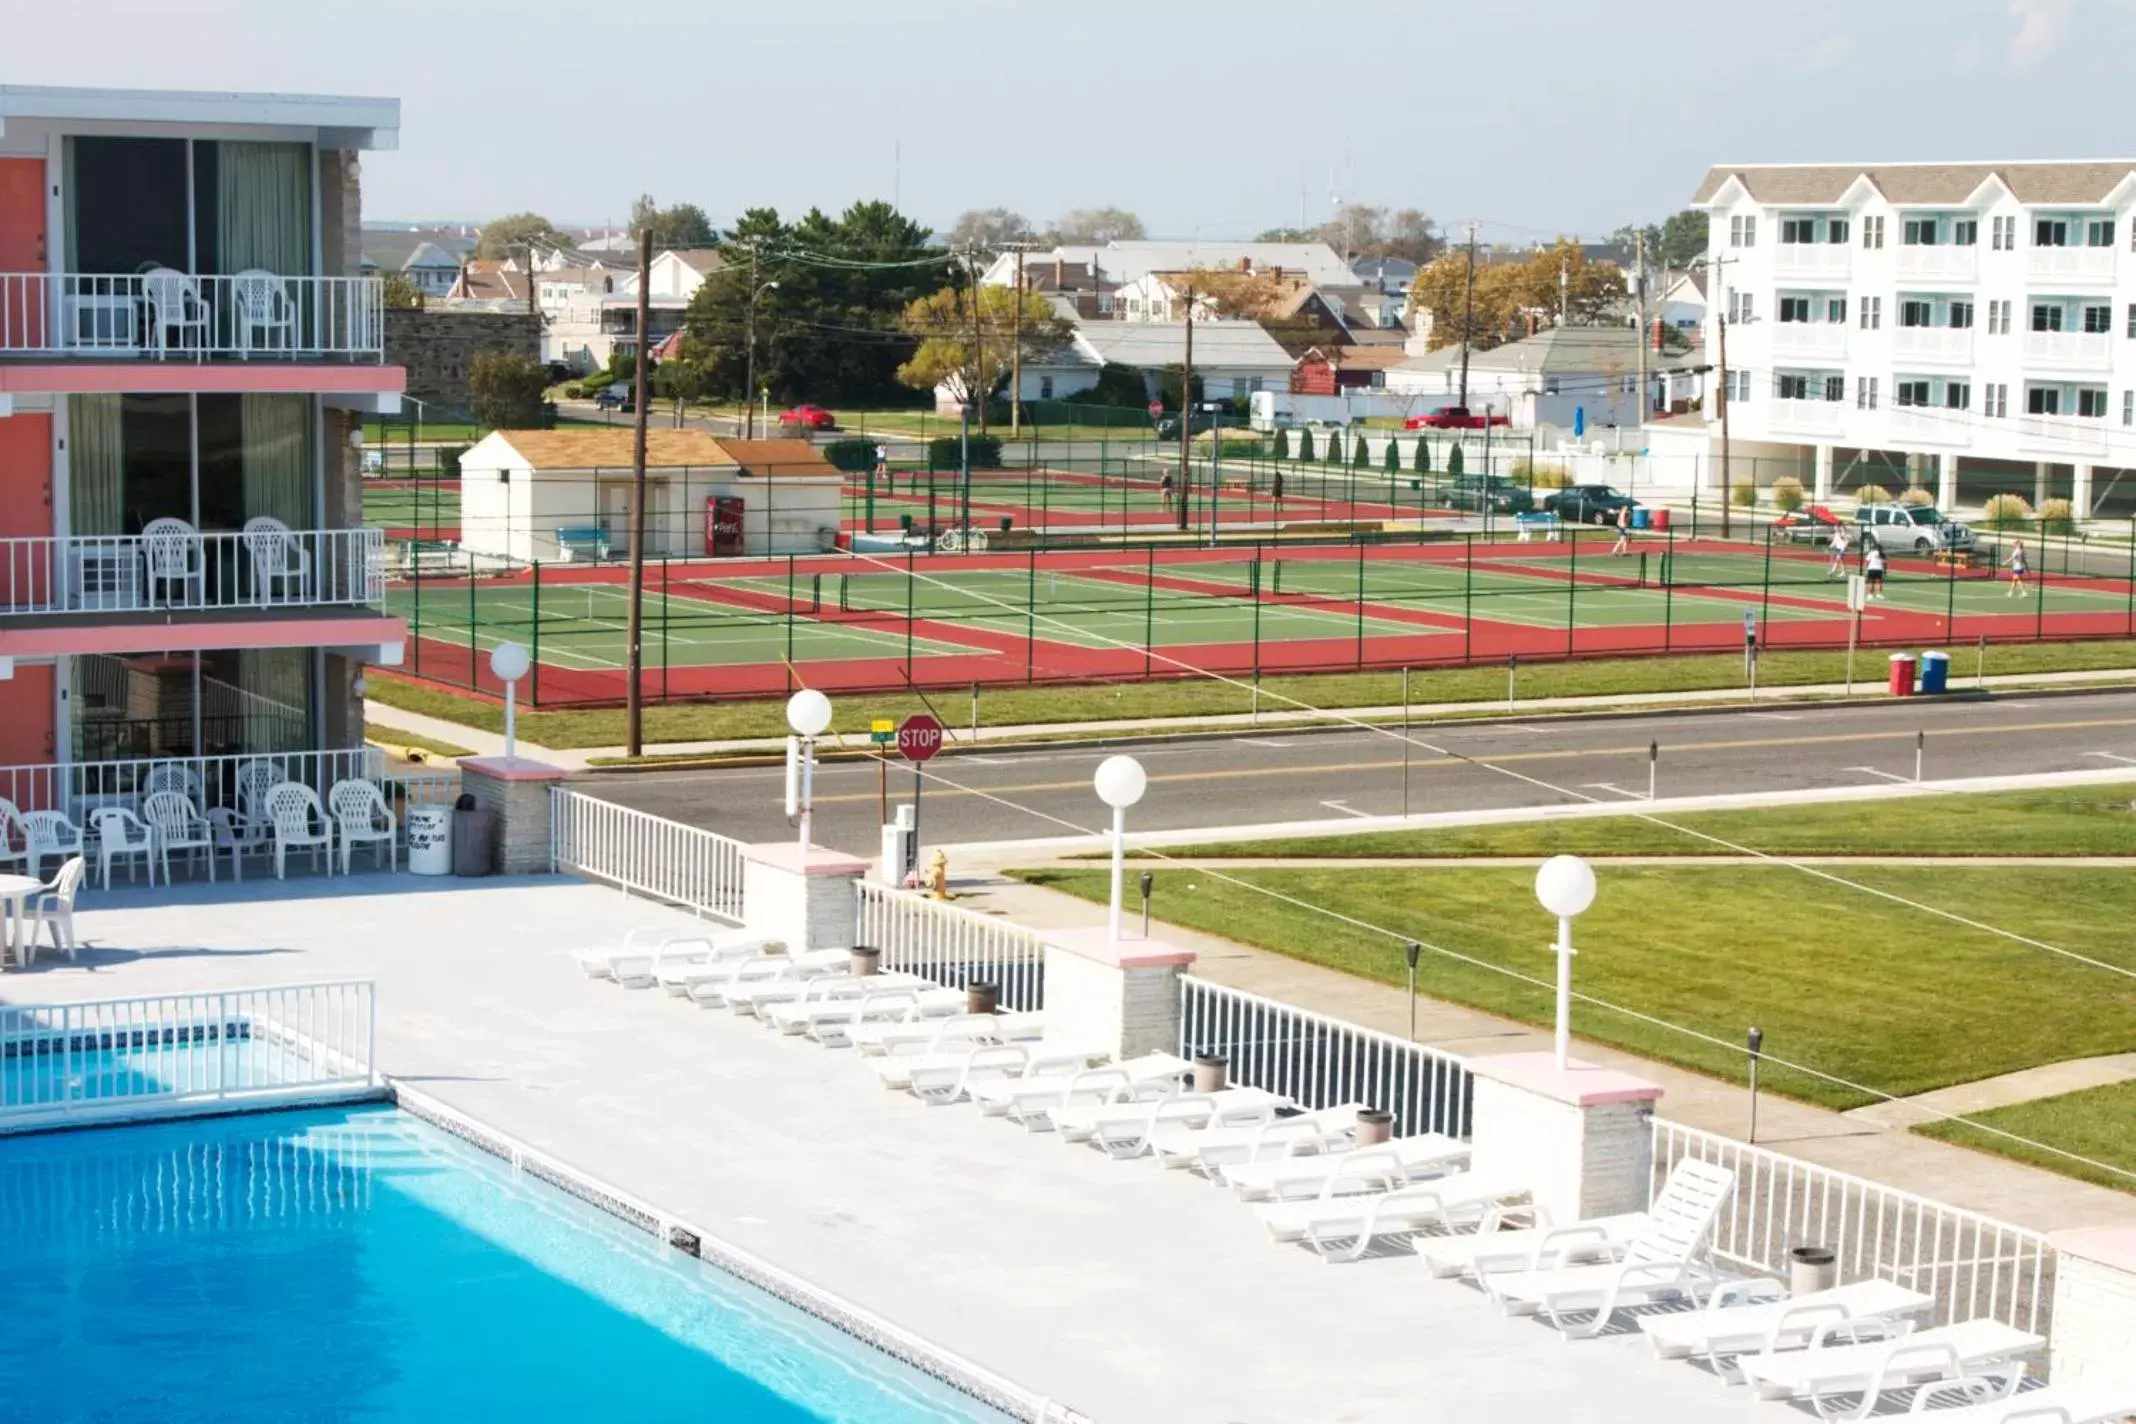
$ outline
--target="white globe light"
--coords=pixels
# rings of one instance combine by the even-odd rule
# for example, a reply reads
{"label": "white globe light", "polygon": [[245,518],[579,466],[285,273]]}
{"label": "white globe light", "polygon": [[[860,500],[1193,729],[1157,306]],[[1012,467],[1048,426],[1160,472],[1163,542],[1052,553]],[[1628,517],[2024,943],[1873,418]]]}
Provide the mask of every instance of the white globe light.
{"label": "white globe light", "polygon": [[525,677],[530,670],[531,662],[529,651],[524,645],[514,642],[506,642],[498,645],[491,654],[490,666],[493,673],[500,681],[515,682]]}
{"label": "white globe light", "polygon": [[813,689],[802,689],[788,700],[786,712],[788,722],[793,731],[804,737],[813,737],[823,732],[831,723],[833,712],[831,701],[821,692]]}
{"label": "white globe light", "polygon": [[1596,879],[1589,864],[1577,856],[1559,855],[1546,860],[1538,869],[1535,886],[1537,898],[1546,910],[1561,918],[1572,918],[1582,913],[1592,905],[1596,892]]}
{"label": "white globe light", "polygon": [[1105,804],[1117,809],[1124,809],[1138,803],[1145,793],[1147,782],[1146,770],[1135,758],[1124,755],[1115,755],[1104,760],[1097,769],[1094,780],[1096,793]]}

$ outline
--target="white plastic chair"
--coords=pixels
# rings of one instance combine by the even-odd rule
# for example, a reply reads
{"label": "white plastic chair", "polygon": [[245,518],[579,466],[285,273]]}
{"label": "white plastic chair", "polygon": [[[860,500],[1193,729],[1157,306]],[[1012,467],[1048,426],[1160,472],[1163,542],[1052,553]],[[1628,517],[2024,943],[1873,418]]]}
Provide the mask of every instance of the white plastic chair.
{"label": "white plastic chair", "polygon": [[180,587],[182,606],[198,606],[205,603],[202,541],[197,530],[187,521],[174,517],[160,517],[144,525],[140,538],[147,574],[149,599],[152,604],[164,588],[174,583]]}
{"label": "white plastic chair", "polygon": [[265,797],[272,788],[289,780],[288,774],[280,759],[261,757],[248,760],[240,764],[235,775],[234,790],[237,811],[242,818],[255,822],[266,821]]}
{"label": "white plastic chair", "polygon": [[[113,860],[120,858],[138,858],[146,864],[150,886],[155,884],[156,839],[149,826],[131,811],[118,807],[104,807],[91,811],[89,820],[99,842],[99,862],[103,888],[110,891]],[[129,882],[133,881],[133,867],[129,862]]]}
{"label": "white plastic chair", "polygon": [[179,791],[164,790],[150,793],[143,801],[142,817],[153,834],[165,884],[171,884],[170,855],[173,850],[205,851],[209,880],[215,879],[215,855],[218,845],[213,826],[200,814],[191,798]]}
{"label": "white plastic chair", "polygon": [[397,843],[398,821],[376,784],[367,780],[351,778],[338,781],[329,790],[328,803],[339,831],[343,874],[351,874],[353,849],[358,842],[367,842],[385,849],[389,870],[397,870]]}
{"label": "white plastic chair", "polygon": [[[242,271],[228,279],[234,307],[235,336],[240,356],[246,358],[255,347],[255,336],[266,338],[258,343],[259,349],[293,351],[296,345],[296,309],[284,279],[269,271],[255,268]],[[279,334],[279,346],[274,339]]]}
{"label": "white plastic chair", "polygon": [[265,798],[266,818],[272,828],[277,879],[285,878],[287,850],[296,847],[311,848],[314,868],[318,867],[321,850],[325,852],[328,871],[332,869],[333,828],[316,794],[310,788],[299,783],[286,781],[270,789]]}
{"label": "white plastic chair", "polygon": [[84,854],[83,833],[62,811],[39,810],[20,814],[20,822],[24,831],[29,874],[41,874],[44,860],[48,857],[80,856]]}
{"label": "white plastic chair", "polygon": [[207,345],[211,324],[209,310],[193,277],[166,267],[154,266],[142,274],[140,279],[142,294],[148,310],[150,348],[160,356],[172,348],[171,333],[177,333],[175,345],[179,350],[200,350]]}
{"label": "white plastic chair", "polygon": [[271,829],[263,823],[248,818],[228,807],[213,807],[207,811],[204,818],[210,829],[214,850],[228,850],[234,881],[242,882],[243,859],[246,854],[267,848],[271,841]]}
{"label": "white plastic chair", "polygon": [[200,777],[192,767],[181,761],[164,761],[153,764],[144,775],[139,790],[144,799],[158,793],[169,792],[179,793],[197,805],[201,797],[202,787]]}
{"label": "white plastic chair", "polygon": [[27,835],[22,825],[21,814],[12,802],[0,797],[0,867],[9,866],[27,857]]}
{"label": "white plastic chair", "polygon": [[36,945],[46,927],[50,926],[55,952],[63,952],[70,961],[78,955],[79,943],[75,929],[73,914],[77,892],[85,871],[85,861],[77,854],[64,862],[54,880],[41,888],[31,905],[21,950],[21,962],[26,966],[32,961]]}
{"label": "white plastic chair", "polygon": [[273,601],[278,591],[301,601],[307,596],[311,582],[312,558],[299,539],[278,519],[263,515],[250,518],[244,526],[242,536],[251,564],[254,602],[263,604]]}

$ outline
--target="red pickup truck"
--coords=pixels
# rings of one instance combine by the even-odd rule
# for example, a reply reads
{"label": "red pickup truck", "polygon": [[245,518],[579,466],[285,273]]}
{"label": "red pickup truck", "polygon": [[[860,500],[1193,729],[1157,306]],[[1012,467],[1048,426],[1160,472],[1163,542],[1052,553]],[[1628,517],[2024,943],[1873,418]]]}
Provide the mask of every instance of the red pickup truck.
{"label": "red pickup truck", "polygon": [[1508,416],[1495,414],[1479,415],[1462,406],[1450,406],[1423,416],[1410,417],[1403,422],[1405,430],[1432,429],[1484,429],[1488,427],[1506,427],[1511,424]]}

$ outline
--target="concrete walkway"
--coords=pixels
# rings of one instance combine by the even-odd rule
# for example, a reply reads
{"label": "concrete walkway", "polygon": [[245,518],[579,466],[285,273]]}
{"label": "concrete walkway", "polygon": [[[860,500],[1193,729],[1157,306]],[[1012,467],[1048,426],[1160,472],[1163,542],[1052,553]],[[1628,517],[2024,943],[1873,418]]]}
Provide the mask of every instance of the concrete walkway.
{"label": "concrete walkway", "polygon": [[2136,1052],[2068,1061],[2036,1067],[1853,1110],[1846,1114],[1849,1119],[1895,1128],[1911,1127],[1948,1115],[1966,1115],[2075,1092],[2136,1080]]}
{"label": "concrete walkway", "polygon": [[[1918,868],[2136,868],[2136,857],[2084,856],[1923,856],[1809,855],[1761,856],[1739,855],[1582,855],[1596,867],[1719,867],[1772,864],[1783,859],[1787,865]],[[1539,866],[1546,857],[1535,856],[1356,857],[1326,856],[1207,857],[1166,856],[1162,863],[1172,869],[1237,870],[1241,869],[1518,868]],[[1018,859],[1018,868],[1090,869],[1092,855],[1072,857]]]}

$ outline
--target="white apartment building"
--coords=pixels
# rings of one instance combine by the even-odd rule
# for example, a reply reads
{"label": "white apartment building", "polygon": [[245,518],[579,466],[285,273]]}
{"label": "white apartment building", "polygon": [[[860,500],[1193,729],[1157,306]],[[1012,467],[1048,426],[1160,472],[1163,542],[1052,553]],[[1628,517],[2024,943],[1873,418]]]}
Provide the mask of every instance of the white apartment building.
{"label": "white apartment building", "polygon": [[1805,481],[1825,498],[1851,469],[1905,467],[1909,484],[1931,488],[1945,510],[2006,489],[2032,498],[2069,497],[2082,517],[2108,496],[2136,465],[2136,160],[1988,164],[1794,165],[1720,166],[1710,170],[1692,202],[1711,216],[1706,359],[1718,361],[1723,321],[1733,456],[1800,461]]}

